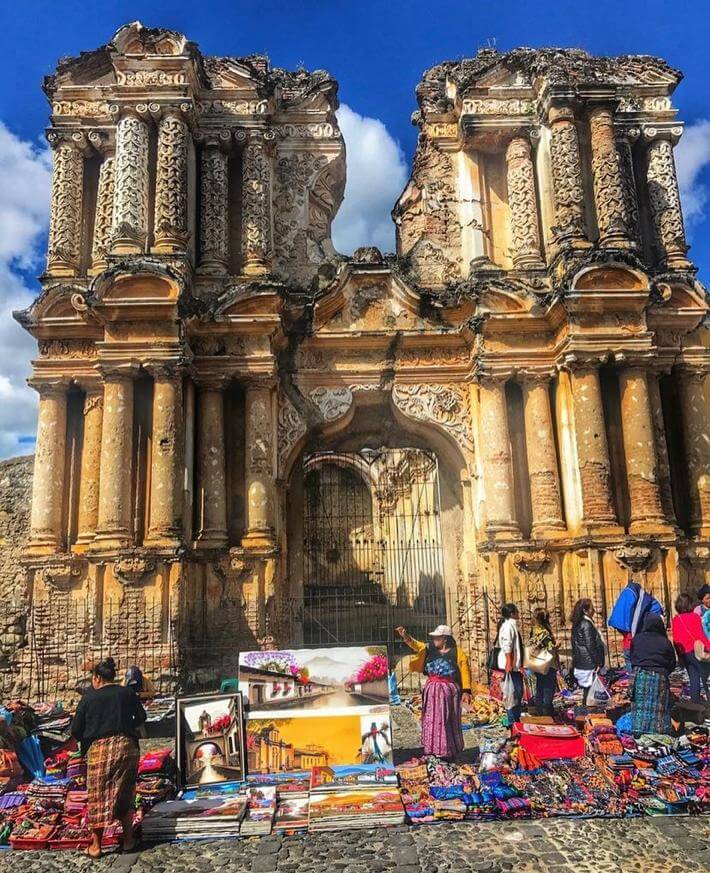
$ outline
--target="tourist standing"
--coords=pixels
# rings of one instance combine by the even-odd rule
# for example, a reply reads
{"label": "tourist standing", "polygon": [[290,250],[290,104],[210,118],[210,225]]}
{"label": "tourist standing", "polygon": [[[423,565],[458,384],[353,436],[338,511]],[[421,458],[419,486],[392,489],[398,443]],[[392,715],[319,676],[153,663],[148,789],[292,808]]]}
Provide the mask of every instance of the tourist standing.
{"label": "tourist standing", "polygon": [[461,704],[470,704],[471,676],[467,655],[456,644],[449,626],[441,625],[429,634],[430,640],[428,644],[413,638],[403,626],[395,629],[403,640],[415,653],[410,660],[410,670],[427,675],[422,695],[422,742],[424,753],[451,760],[464,749],[464,744],[461,723]]}
{"label": "tourist standing", "polygon": [[523,647],[517,623],[519,616],[518,607],[512,603],[507,603],[502,607],[497,640],[498,652],[498,668],[503,671],[505,675],[503,681],[509,676],[513,684],[514,692],[511,706],[507,709],[508,724],[512,731],[513,724],[520,720],[524,692],[523,669]]}
{"label": "tourist standing", "polygon": [[683,593],[678,596],[675,602],[676,615],[672,619],[672,630],[673,638],[681,663],[688,672],[691,700],[696,703],[701,703],[701,687],[704,692],[706,701],[710,703],[710,691],[708,682],[710,674],[710,662],[703,659],[705,653],[710,651],[710,641],[704,633],[700,617],[694,610],[694,605],[690,595]]}
{"label": "tourist standing", "polygon": [[630,580],[620,593],[613,608],[608,620],[608,625],[622,634],[623,657],[627,671],[631,672],[631,661],[630,656],[631,642],[636,632],[642,628],[645,616],[650,613],[661,615],[663,611],[661,606],[657,599],[637,582]]}
{"label": "tourist standing", "polygon": [[572,633],[571,638],[573,671],[576,682],[583,690],[583,705],[587,705],[587,698],[597,672],[605,664],[605,654],[603,642],[600,634],[593,622],[595,611],[591,598],[581,598],[574,606],[572,616]]}
{"label": "tourist standing", "polygon": [[553,701],[557,686],[558,646],[550,625],[549,615],[543,608],[537,608],[533,615],[533,621],[529,639],[529,651],[534,656],[545,655],[548,660],[546,673],[535,670],[536,686],[534,702],[537,715],[554,716]]}
{"label": "tourist standing", "polygon": [[633,670],[631,684],[632,716],[632,730],[634,734],[654,733],[669,734],[671,730],[671,713],[669,675],[676,667],[676,656],[673,646],[667,636],[663,619],[657,614],[647,612],[641,630],[634,636],[631,646],[631,661]]}
{"label": "tourist standing", "polygon": [[710,585],[704,584],[697,592],[699,602],[694,611],[700,616],[703,629],[706,637],[710,638]]}
{"label": "tourist standing", "polygon": [[118,818],[123,826],[123,851],[130,851],[136,846],[133,831],[133,805],[138,765],[140,756],[137,729],[145,722],[146,714],[134,690],[116,684],[116,665],[111,657],[96,664],[92,672],[92,687],[82,697],[71,726],[71,733],[80,743],[81,752],[87,757],[88,816],[92,834],[92,840],[87,852],[92,858],[100,858],[103,830]]}

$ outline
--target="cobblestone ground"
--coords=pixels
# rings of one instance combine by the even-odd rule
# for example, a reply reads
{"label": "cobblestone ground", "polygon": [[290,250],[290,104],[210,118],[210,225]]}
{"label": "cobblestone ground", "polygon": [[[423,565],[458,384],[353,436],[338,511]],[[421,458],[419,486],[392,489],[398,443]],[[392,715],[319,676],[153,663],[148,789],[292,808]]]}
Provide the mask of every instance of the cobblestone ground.
{"label": "cobblestone ground", "polygon": [[[280,838],[274,837],[186,842],[147,847],[132,855],[108,854],[97,862],[77,852],[0,852],[0,870],[18,873],[70,873],[85,871],[121,873],[202,873],[209,871],[236,873],[430,873],[547,873],[708,873],[710,869],[710,818],[647,818],[620,820],[548,820],[531,822],[438,824]],[[418,725],[401,706],[393,710],[399,760],[417,752]],[[465,732],[467,751],[478,744],[481,738],[499,731]]]}

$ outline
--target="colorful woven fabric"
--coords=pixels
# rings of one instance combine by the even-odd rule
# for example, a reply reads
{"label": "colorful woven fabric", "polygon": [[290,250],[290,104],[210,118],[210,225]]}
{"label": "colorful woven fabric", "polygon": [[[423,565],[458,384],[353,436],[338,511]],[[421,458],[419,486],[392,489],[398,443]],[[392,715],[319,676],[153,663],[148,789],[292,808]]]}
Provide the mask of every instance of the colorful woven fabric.
{"label": "colorful woven fabric", "polygon": [[445,758],[452,758],[463,750],[464,744],[461,722],[461,712],[460,693],[457,685],[450,681],[429,676],[425,684],[422,697],[422,744],[425,755],[434,755]]}
{"label": "colorful woven fabric", "polygon": [[659,673],[638,668],[634,673],[632,686],[632,730],[634,734],[649,733],[656,733],[665,734],[670,733],[671,728],[670,707],[670,689],[667,677]]}
{"label": "colorful woven fabric", "polygon": [[89,749],[87,781],[89,822],[93,828],[104,828],[127,813],[133,805],[135,788],[139,759],[139,749],[135,742],[127,737],[118,735],[94,741]]}

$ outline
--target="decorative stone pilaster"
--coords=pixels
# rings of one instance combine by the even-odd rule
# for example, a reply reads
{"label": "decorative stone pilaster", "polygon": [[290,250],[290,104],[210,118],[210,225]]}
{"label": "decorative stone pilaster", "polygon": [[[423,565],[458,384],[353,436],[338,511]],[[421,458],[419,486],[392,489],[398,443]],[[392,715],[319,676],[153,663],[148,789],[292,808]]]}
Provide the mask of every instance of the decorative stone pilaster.
{"label": "decorative stone pilaster", "polygon": [[589,119],[591,143],[593,186],[600,246],[610,248],[630,248],[632,244],[630,229],[631,222],[628,207],[622,161],[617,148],[614,124],[614,109],[606,105],[598,105],[591,109]]}
{"label": "decorative stone pilaster", "polygon": [[148,223],[149,171],[148,163],[149,135],[147,123],[134,114],[125,114],[119,119],[116,129],[116,153],[114,167],[113,227],[111,242],[111,254],[139,254],[145,252]]}
{"label": "decorative stone pilaster", "polygon": [[151,478],[148,535],[143,545],[153,547],[175,548],[180,545],[182,537],[184,429],[183,412],[183,370],[174,363],[157,363],[145,365],[154,380],[153,396]]}
{"label": "decorative stone pilaster", "polygon": [[202,145],[200,156],[200,215],[199,238],[199,272],[210,275],[223,275],[227,273],[229,262],[229,206],[228,161],[227,151],[232,140],[228,130],[206,133],[200,132],[194,136]]}
{"label": "decorative stone pilaster", "polygon": [[199,380],[198,406],[197,457],[197,493],[198,519],[195,547],[201,549],[224,549],[228,543],[226,509],[226,489],[223,378]]}
{"label": "decorative stone pilaster", "polygon": [[246,492],[247,496],[246,533],[242,540],[242,546],[246,548],[268,548],[274,545],[274,515],[275,437],[274,395],[272,386],[256,384],[248,385],[246,393]]}
{"label": "decorative stone pilaster", "polygon": [[131,545],[133,538],[131,511],[134,382],[140,367],[135,363],[131,362],[120,365],[99,365],[104,384],[104,409],[102,431],[98,520],[96,535],[91,546],[92,550],[115,550]]}
{"label": "decorative stone pilaster", "polygon": [[555,211],[555,226],[552,228],[556,242],[560,245],[572,245],[576,247],[586,247],[590,245],[587,236],[584,207],[584,190],[578,136],[573,109],[568,106],[552,106],[549,111],[549,121],[551,133],[551,153],[553,192]]}
{"label": "decorative stone pilaster", "polygon": [[688,471],[689,502],[690,504],[689,521],[691,533],[702,536],[710,536],[710,440],[708,436],[708,408],[704,395],[703,384],[708,372],[699,369],[688,367],[680,369],[679,376],[681,412],[684,429],[684,437]]}
{"label": "decorative stone pilaster", "polygon": [[65,468],[68,383],[64,379],[38,380],[30,380],[30,385],[38,391],[40,396],[34,465],[32,502],[28,553],[34,555],[49,554],[62,550],[64,545],[63,524],[63,497],[65,485]]}
{"label": "decorative stone pilaster", "polygon": [[271,166],[266,139],[269,134],[259,131],[244,134],[245,141],[242,156],[242,272],[246,275],[253,276],[267,273],[270,269],[272,252],[271,229]]}
{"label": "decorative stone pilaster", "polygon": [[188,127],[185,121],[174,111],[168,111],[161,119],[158,126],[158,137],[156,171],[156,184],[154,218],[154,251],[164,253],[184,252],[188,238],[187,211],[187,183]]}
{"label": "decorative stone pilaster", "polygon": [[100,468],[103,422],[104,388],[102,384],[92,385],[86,389],[83,413],[83,437],[81,457],[81,475],[78,512],[78,532],[76,544],[81,547],[89,545],[93,540],[96,532],[98,521],[100,493]]}
{"label": "decorative stone pilaster", "polygon": [[96,200],[93,241],[92,248],[92,273],[100,272],[107,267],[106,257],[110,249],[113,229],[113,209],[115,166],[115,154],[113,149],[106,148],[103,153],[103,158],[100,166]]}
{"label": "decorative stone pilaster", "polygon": [[575,435],[582,493],[583,517],[589,527],[617,526],[617,521],[611,491],[611,471],[598,369],[592,364],[583,363],[570,367],[570,377],[572,386]]}
{"label": "decorative stone pilaster", "polygon": [[524,136],[515,136],[509,143],[506,152],[508,201],[510,212],[512,247],[512,258],[514,267],[521,270],[538,269],[544,266],[542,258],[535,184],[535,174],[529,139]]}
{"label": "decorative stone pilaster", "polygon": [[659,381],[659,373],[650,370],[647,374],[647,383],[654,429],[658,479],[662,506],[665,520],[673,526],[677,526],[671,480],[670,464]]}
{"label": "decorative stone pilaster", "polygon": [[480,414],[479,431],[484,436],[481,446],[488,535],[492,538],[518,538],[520,534],[514,511],[514,491],[510,440],[504,379],[481,375],[479,382],[479,404]]}
{"label": "decorative stone pilaster", "polygon": [[546,537],[551,530],[565,529],[562,511],[560,481],[549,393],[549,375],[525,374],[522,379],[527,458],[533,519],[532,537]]}
{"label": "decorative stone pilaster", "polygon": [[632,147],[634,142],[638,139],[641,131],[637,128],[623,127],[616,130],[616,145],[621,164],[622,180],[628,220],[628,229],[630,238],[639,247],[642,241],[637,189]]}
{"label": "decorative stone pilaster", "polygon": [[84,150],[86,146],[86,138],[82,132],[67,133],[52,131],[47,135],[53,150],[53,167],[47,269],[52,276],[69,277],[77,275],[80,271],[82,237]]}
{"label": "decorative stone pilaster", "polygon": [[621,406],[621,418],[626,464],[627,480],[630,503],[630,533],[647,533],[665,526],[657,472],[656,443],[651,406],[645,369],[638,367],[627,367],[619,371],[619,379]]}
{"label": "decorative stone pilaster", "polygon": [[673,153],[673,141],[680,136],[682,128],[665,129],[661,131],[648,126],[644,131],[644,136],[649,142],[647,152],[647,186],[656,247],[659,261],[662,266],[673,269],[686,269],[691,266],[687,256],[688,246],[686,240],[676,170]]}

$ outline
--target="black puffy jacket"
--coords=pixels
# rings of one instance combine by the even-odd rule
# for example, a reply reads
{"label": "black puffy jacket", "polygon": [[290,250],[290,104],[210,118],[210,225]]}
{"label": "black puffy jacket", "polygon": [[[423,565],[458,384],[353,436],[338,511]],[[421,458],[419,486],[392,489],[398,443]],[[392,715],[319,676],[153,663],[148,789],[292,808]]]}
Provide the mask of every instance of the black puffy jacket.
{"label": "black puffy jacket", "polygon": [[573,667],[582,670],[592,670],[604,666],[605,656],[603,643],[599,632],[590,619],[584,618],[572,629],[572,645]]}

